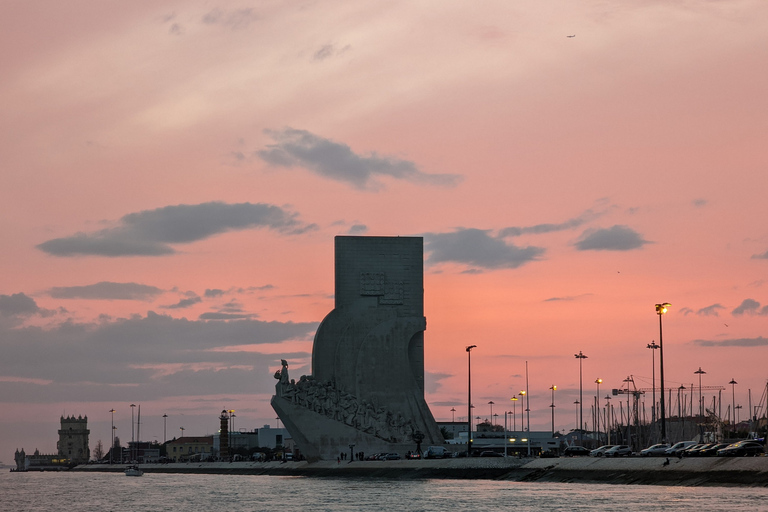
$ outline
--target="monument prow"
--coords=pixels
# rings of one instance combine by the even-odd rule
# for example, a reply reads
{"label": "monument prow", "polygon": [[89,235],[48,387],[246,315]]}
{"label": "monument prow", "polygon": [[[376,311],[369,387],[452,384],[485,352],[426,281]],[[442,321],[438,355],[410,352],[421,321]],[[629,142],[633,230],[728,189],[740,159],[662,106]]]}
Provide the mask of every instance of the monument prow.
{"label": "monument prow", "polygon": [[443,437],[424,399],[424,332],[426,325],[423,309],[423,239],[419,237],[369,237],[337,236],[335,240],[335,307],[320,324],[315,336],[312,357],[312,375],[289,380],[287,362],[283,361],[282,369],[276,373],[276,393],[270,402],[299,449],[309,460],[336,459],[341,453],[416,452],[420,443],[443,444]]}

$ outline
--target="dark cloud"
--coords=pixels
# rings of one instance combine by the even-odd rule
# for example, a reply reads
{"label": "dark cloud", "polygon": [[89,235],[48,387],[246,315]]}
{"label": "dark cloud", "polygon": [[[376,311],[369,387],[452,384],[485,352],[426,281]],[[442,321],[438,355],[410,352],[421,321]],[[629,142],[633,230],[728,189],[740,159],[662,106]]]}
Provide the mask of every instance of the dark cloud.
{"label": "dark cloud", "polygon": [[199,316],[199,320],[228,320],[249,319],[258,316],[254,314],[240,313],[212,312],[207,312],[209,313],[204,313]]}
{"label": "dark cloud", "polygon": [[450,233],[428,233],[424,234],[425,252],[429,253],[427,264],[434,264],[446,262],[452,262],[465,264],[486,269],[516,268],[528,262],[537,260],[546,250],[542,248],[533,246],[523,247],[518,247],[513,244],[507,244],[502,240],[489,235],[489,231],[472,228],[460,228]]}
{"label": "dark cloud", "polygon": [[163,308],[168,309],[181,309],[190,307],[201,302],[203,300],[199,297],[193,297],[181,300],[177,303],[172,305],[163,306]]}
{"label": "dark cloud", "polygon": [[453,376],[452,374],[425,371],[425,391],[428,393],[434,393],[438,392],[441,386],[441,380],[449,378]]}
{"label": "dark cloud", "polygon": [[581,251],[588,250],[598,250],[627,251],[642,248],[642,246],[650,242],[643,239],[642,235],[627,226],[615,225],[610,228],[600,229],[591,229],[584,232],[575,244],[576,248]]}
{"label": "dark cloud", "polygon": [[747,298],[737,307],[730,313],[734,316],[737,316],[745,314],[749,314],[752,315],[756,314],[760,314],[760,303],[750,298]]}
{"label": "dark cloud", "polygon": [[368,230],[367,226],[362,224],[353,224],[349,229],[347,233],[351,235],[359,235],[367,232]]}
{"label": "dark cloud", "polygon": [[176,205],[128,214],[121,218],[118,226],[87,234],[81,233],[68,237],[53,239],[39,244],[36,248],[55,256],[74,256],[89,255],[110,257],[133,256],[159,256],[176,253],[170,244],[185,244],[205,239],[225,232],[249,229],[266,228],[285,234],[298,234],[318,228],[314,224],[306,225],[299,222],[296,213],[289,212],[277,206],[260,203],[255,204],[249,203],[229,204],[221,202],[211,202],[194,205]]}
{"label": "dark cloud", "polygon": [[64,287],[53,287],[48,292],[51,297],[62,299],[80,299],[103,300],[134,300],[149,301],[164,291],[159,288],[152,286],[136,283],[99,282],[91,285]]}
{"label": "dark cloud", "polygon": [[758,254],[756,254],[751,257],[753,259],[768,259],[768,251],[764,252],[766,253]]}
{"label": "dark cloud", "polygon": [[684,307],[679,310],[682,315],[687,316],[694,313],[694,310],[690,308],[686,307]]}
{"label": "dark cloud", "polygon": [[711,305],[700,309],[695,313],[700,316],[719,316],[718,310],[726,308],[718,303]]}
{"label": "dark cloud", "polygon": [[502,238],[509,237],[520,236],[526,234],[542,234],[576,228],[601,216],[605,212],[595,212],[591,210],[587,211],[576,217],[560,223],[546,223],[523,227],[509,227],[501,229],[498,236]]}
{"label": "dark cloud", "polygon": [[693,343],[700,346],[709,347],[747,347],[768,346],[768,338],[764,338],[761,336],[756,338],[742,338],[723,340],[716,341],[712,340],[694,340]]}
{"label": "dark cloud", "polygon": [[[148,399],[161,398],[170,394],[208,394],[226,391],[224,386],[209,387],[210,379],[204,377],[206,368],[219,369],[224,373],[210,374],[211,379],[238,376],[229,383],[244,392],[253,392],[255,379],[263,378],[264,389],[270,389],[274,382],[266,367],[272,364],[276,355],[238,350],[242,346],[279,343],[288,340],[305,340],[309,343],[318,323],[269,322],[247,319],[224,322],[192,321],[149,312],[146,316],[117,319],[102,318],[98,323],[79,323],[68,321],[49,329],[35,327],[13,328],[0,328],[0,337],[3,341],[3,355],[0,359],[0,374],[9,380],[40,379],[40,375],[52,384],[19,391],[19,400],[63,402],[77,395],[77,400],[117,400],[117,396],[127,396],[124,392],[142,394]],[[235,368],[242,366],[256,367],[265,374],[254,376],[253,371],[244,372]],[[166,387],[172,374],[186,383]],[[63,389],[72,394],[67,399]],[[309,358],[307,354],[295,356]]]}
{"label": "dark cloud", "polygon": [[218,297],[224,294],[224,291],[220,289],[206,289],[204,293],[204,296],[210,298]]}
{"label": "dark cloud", "polygon": [[708,204],[708,200],[701,198],[697,198],[692,201],[692,205],[695,207],[700,208],[705,206]]}
{"label": "dark cloud", "polygon": [[353,152],[349,146],[316,136],[308,131],[287,128],[281,131],[265,130],[277,142],[257,152],[258,156],[271,165],[281,167],[300,167],[310,170],[323,177],[347,183],[359,189],[376,190],[382,185],[376,178],[386,177],[431,185],[454,186],[461,178],[457,175],[423,173],[413,162],[371,153],[367,155],[359,155]]}
{"label": "dark cloud", "polygon": [[35,315],[41,312],[41,310],[36,303],[35,300],[23,293],[18,293],[11,295],[0,295],[0,316],[6,317],[21,316],[28,316]]}

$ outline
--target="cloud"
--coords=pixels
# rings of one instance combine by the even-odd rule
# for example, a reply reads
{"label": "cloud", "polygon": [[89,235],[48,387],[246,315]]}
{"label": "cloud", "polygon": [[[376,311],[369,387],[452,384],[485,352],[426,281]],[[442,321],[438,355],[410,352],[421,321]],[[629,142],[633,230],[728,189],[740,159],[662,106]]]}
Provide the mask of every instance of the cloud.
{"label": "cloud", "polygon": [[726,308],[718,303],[697,310],[696,314],[700,316],[719,316],[718,310]]}
{"label": "cloud", "polygon": [[54,287],[47,291],[52,298],[67,299],[113,300],[135,300],[150,301],[157,295],[164,293],[161,289],[156,287],[137,283],[128,283],[100,282],[95,284],[82,286],[58,287]]}
{"label": "cloud", "polygon": [[537,260],[545,252],[544,248],[532,246],[524,247],[518,247],[513,244],[508,244],[498,238],[490,237],[489,231],[472,228],[460,228],[450,233],[424,233],[425,251],[429,253],[426,263],[432,265],[445,262],[452,262],[465,264],[486,269],[516,268],[528,262]]}
{"label": "cloud", "polygon": [[199,303],[203,300],[199,297],[193,297],[181,300],[177,303],[172,305],[162,306],[165,309],[180,309],[190,307],[195,304]]}
{"label": "cloud", "polygon": [[693,343],[700,346],[711,347],[747,347],[768,346],[768,338],[764,338],[761,336],[756,338],[743,338],[723,340],[718,341],[710,340],[700,340],[702,339],[693,340]]}
{"label": "cloud", "polygon": [[701,198],[697,198],[692,201],[692,205],[695,207],[700,208],[705,206],[708,204],[708,200]]}
{"label": "cloud", "polygon": [[734,316],[739,316],[744,314],[748,314],[752,315],[756,314],[760,314],[760,303],[750,298],[746,298],[748,299],[743,300],[741,304],[730,313]]}
{"label": "cloud", "polygon": [[524,234],[542,234],[572,229],[576,228],[599,217],[606,212],[595,212],[590,209],[578,216],[560,223],[546,223],[523,227],[509,227],[501,229],[498,236],[502,238],[509,237],[520,236]]}
{"label": "cloud", "polygon": [[574,296],[554,297],[548,298],[543,300],[543,302],[568,301],[573,301],[578,300],[581,298],[593,295],[592,293],[587,293]]}
{"label": "cloud", "polygon": [[362,234],[367,232],[368,230],[367,226],[362,224],[353,224],[349,229],[347,233],[351,235],[357,235]]}
{"label": "cloud", "polygon": [[694,310],[690,308],[686,307],[684,307],[680,309],[680,313],[681,313],[685,316],[687,316],[694,313]]}
{"label": "cloud", "polygon": [[260,18],[251,8],[231,10],[226,10],[215,8],[204,15],[202,19],[203,23],[209,25],[217,25],[233,29],[242,29],[246,28],[253,22]]}
{"label": "cloud", "polygon": [[36,303],[35,300],[23,293],[17,293],[12,295],[0,295],[0,316],[6,317],[23,316],[29,316],[38,314],[41,310]]}
{"label": "cloud", "polygon": [[334,56],[341,55],[351,49],[351,45],[346,45],[342,48],[338,48],[333,44],[325,44],[316,51],[313,55],[312,60],[321,61]]}
{"label": "cloud", "polygon": [[224,291],[220,289],[206,289],[204,293],[204,296],[210,298],[218,297],[224,294]]}
{"label": "cloud", "polygon": [[768,259],[768,251],[764,252],[766,253],[759,254],[755,254],[750,258],[755,259]]}
{"label": "cloud", "polygon": [[199,316],[199,320],[227,320],[248,319],[258,316],[254,314],[240,313],[211,312],[207,312],[209,313],[204,313]]}
{"label": "cloud", "polygon": [[277,206],[260,203],[249,203],[229,204],[221,202],[209,202],[195,205],[175,205],[128,214],[121,218],[118,226],[88,234],[80,233],[72,236],[54,239],[39,244],[37,248],[51,255],[65,257],[86,255],[110,257],[133,256],[160,256],[176,253],[170,244],[185,244],[205,239],[225,232],[249,229],[266,228],[285,234],[298,234],[318,228],[315,224],[305,225],[297,220],[297,214],[289,212]]}
{"label": "cloud", "polygon": [[380,188],[381,184],[376,178],[386,177],[431,185],[448,186],[455,186],[461,178],[457,175],[423,173],[413,162],[385,156],[381,156],[373,152],[367,155],[359,155],[353,152],[349,146],[316,136],[308,131],[287,128],[281,131],[264,130],[277,142],[257,152],[258,156],[267,163],[279,167],[302,167],[326,178],[347,183],[358,189],[365,190],[375,190]]}
{"label": "cloud", "polygon": [[642,248],[642,246],[650,242],[643,239],[642,235],[627,226],[615,225],[610,228],[600,229],[591,229],[584,232],[575,244],[576,248],[581,251],[588,250],[598,250],[627,251]]}
{"label": "cloud", "polygon": [[[154,399],[177,394],[204,394],[259,389],[253,385],[254,380],[263,379],[266,390],[273,380],[268,370],[276,355],[259,353],[256,347],[263,344],[278,344],[284,341],[303,340],[309,344],[318,323],[268,322],[251,319],[243,319],[225,322],[208,322],[173,318],[169,316],[149,312],[145,315],[91,323],[63,322],[49,329],[33,327],[15,328],[0,328],[0,337],[3,341],[3,355],[0,359],[0,374],[10,379],[39,379],[42,374],[51,384],[41,389],[18,389],[17,401],[68,401],[76,394],[78,401],[99,400],[125,400]],[[217,380],[234,376],[228,388]],[[244,367],[259,368],[259,374],[238,369]],[[176,375],[178,382],[170,380],[170,375]],[[304,353],[295,357],[309,357]],[[212,378],[217,384],[211,387]]]}

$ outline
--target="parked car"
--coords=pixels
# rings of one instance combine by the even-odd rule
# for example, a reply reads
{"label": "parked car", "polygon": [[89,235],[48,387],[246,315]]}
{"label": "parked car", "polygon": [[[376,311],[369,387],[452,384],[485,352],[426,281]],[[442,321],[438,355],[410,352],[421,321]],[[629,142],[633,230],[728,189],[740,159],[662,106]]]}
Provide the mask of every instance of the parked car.
{"label": "parked car", "polygon": [[490,450],[485,450],[487,451],[482,451],[479,456],[482,457],[503,457],[503,454]]}
{"label": "parked car", "polygon": [[682,450],[684,450],[698,443],[695,441],[682,441],[675,444],[669,448],[665,451],[665,455],[670,456],[678,456]]}
{"label": "parked car", "polygon": [[763,445],[754,441],[739,441],[717,451],[717,456],[756,456],[763,455],[765,452]]}
{"label": "parked car", "polygon": [[401,456],[397,453],[389,453],[385,454],[383,459],[381,460],[400,460],[401,458]]}
{"label": "parked car", "polygon": [[605,451],[611,448],[616,445],[604,445],[595,449],[590,452],[589,456],[594,457],[602,457]]}
{"label": "parked car", "polygon": [[563,452],[563,456],[573,457],[574,456],[589,456],[591,450],[585,447],[579,446],[570,446],[565,448]]}
{"label": "parked car", "polygon": [[640,451],[640,456],[663,456],[668,448],[670,448],[670,445],[665,443],[658,443],[644,449]]}
{"label": "parked car", "polygon": [[700,451],[710,446],[715,443],[703,443],[701,444],[697,444],[690,447],[682,451],[683,456],[688,457],[696,457],[700,456]]}
{"label": "parked car", "polygon": [[704,457],[717,456],[717,451],[726,447],[730,444],[728,443],[716,443],[700,451],[699,455]]}
{"label": "parked car", "polygon": [[627,445],[616,445],[606,450],[603,454],[606,457],[611,457],[630,456],[632,453],[632,449]]}

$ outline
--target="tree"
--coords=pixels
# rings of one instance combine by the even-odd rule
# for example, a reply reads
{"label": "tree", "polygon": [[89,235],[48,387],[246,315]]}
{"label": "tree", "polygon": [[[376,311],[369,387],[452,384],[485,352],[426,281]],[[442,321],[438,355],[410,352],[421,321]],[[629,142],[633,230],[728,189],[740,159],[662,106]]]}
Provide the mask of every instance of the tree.
{"label": "tree", "polygon": [[442,436],[446,440],[450,439],[454,439],[454,433],[450,431],[444,426],[440,428]]}
{"label": "tree", "polygon": [[101,440],[98,440],[96,445],[93,451],[93,456],[96,461],[103,459],[105,454],[103,444]]}

